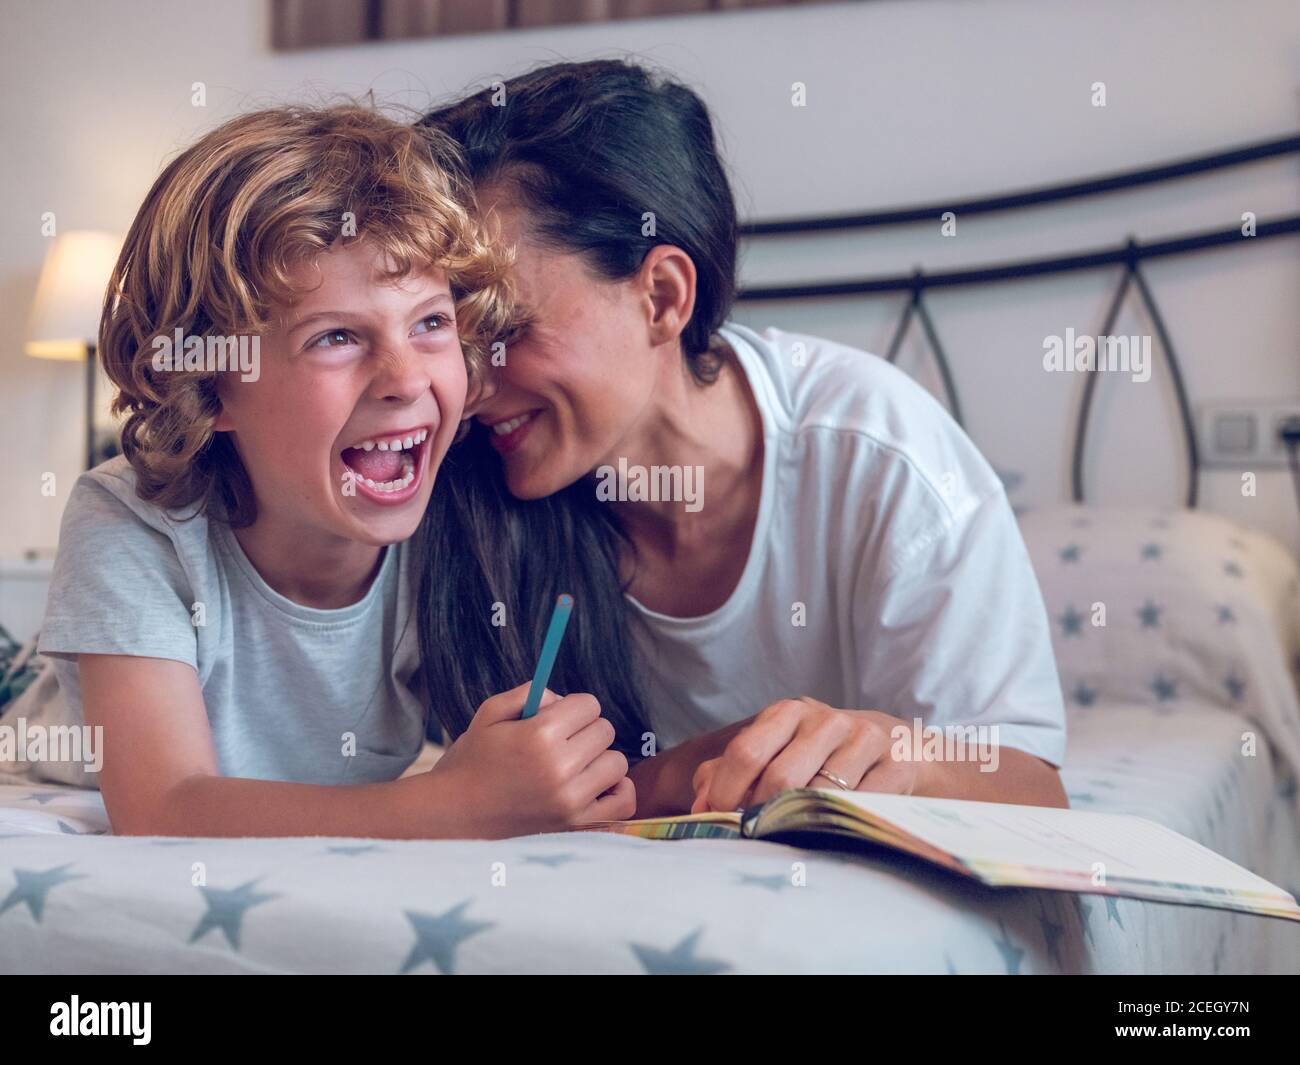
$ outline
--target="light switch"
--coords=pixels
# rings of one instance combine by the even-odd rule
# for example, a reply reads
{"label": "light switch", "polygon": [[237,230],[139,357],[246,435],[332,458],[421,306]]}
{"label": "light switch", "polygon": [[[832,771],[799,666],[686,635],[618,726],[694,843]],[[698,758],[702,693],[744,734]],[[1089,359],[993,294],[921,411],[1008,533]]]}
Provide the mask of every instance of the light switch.
{"label": "light switch", "polygon": [[1222,458],[1246,457],[1252,455],[1255,450],[1257,436],[1255,416],[1249,412],[1216,413],[1213,427],[1215,452]]}
{"label": "light switch", "polygon": [[1200,457],[1206,466],[1248,470],[1284,467],[1288,461],[1286,449],[1278,440],[1279,428],[1289,417],[1300,416],[1300,400],[1288,399],[1210,401],[1199,404],[1199,423]]}

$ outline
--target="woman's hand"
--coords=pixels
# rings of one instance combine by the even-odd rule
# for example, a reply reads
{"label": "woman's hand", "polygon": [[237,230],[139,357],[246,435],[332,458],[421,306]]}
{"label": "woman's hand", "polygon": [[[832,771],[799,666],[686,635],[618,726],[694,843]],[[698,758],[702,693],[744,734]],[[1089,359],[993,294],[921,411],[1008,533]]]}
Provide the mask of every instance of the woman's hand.
{"label": "woman's hand", "polygon": [[563,830],[593,821],[630,819],[636,810],[635,789],[627,775],[628,761],[621,752],[609,749],[616,735],[613,725],[601,716],[597,699],[586,693],[561,698],[547,690],[538,715],[525,721],[520,719],[529,684],[486,699],[465,731],[426,775],[441,794],[449,781],[473,835],[490,838]]}
{"label": "woman's hand", "polygon": [[836,787],[835,781],[817,774],[822,770],[846,782],[851,790],[911,794],[917,789],[923,762],[891,758],[892,729],[910,727],[903,720],[878,711],[837,709],[809,697],[782,700],[767,707],[731,738],[721,756],[700,762],[693,779],[695,798],[690,812],[731,811],[766,801],[782,790],[809,786]]}

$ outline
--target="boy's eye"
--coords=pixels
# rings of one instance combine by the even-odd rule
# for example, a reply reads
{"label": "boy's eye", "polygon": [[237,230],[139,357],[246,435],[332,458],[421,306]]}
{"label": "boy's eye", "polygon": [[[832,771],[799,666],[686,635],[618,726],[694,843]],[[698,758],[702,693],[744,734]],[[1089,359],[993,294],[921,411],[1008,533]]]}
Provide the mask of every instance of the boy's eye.
{"label": "boy's eye", "polygon": [[436,331],[446,327],[450,322],[449,316],[445,314],[439,313],[427,317],[419,322],[412,333],[423,333]]}
{"label": "boy's eye", "polygon": [[335,330],[323,334],[308,346],[315,347],[343,346],[353,342],[352,334],[345,330]]}

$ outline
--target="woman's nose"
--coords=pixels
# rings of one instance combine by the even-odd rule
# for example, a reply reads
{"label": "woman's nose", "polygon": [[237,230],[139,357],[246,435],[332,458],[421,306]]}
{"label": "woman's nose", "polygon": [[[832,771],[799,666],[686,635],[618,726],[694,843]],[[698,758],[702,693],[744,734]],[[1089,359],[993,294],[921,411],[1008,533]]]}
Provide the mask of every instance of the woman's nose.
{"label": "woman's nose", "polygon": [[499,389],[499,383],[497,375],[491,367],[483,367],[470,374],[464,413],[465,418],[472,418],[495,396]]}

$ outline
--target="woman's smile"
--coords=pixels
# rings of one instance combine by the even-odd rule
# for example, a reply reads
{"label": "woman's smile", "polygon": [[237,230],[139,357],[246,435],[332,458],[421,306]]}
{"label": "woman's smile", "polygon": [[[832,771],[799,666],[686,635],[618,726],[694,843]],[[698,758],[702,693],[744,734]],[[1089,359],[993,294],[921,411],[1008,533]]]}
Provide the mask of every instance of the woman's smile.
{"label": "woman's smile", "polygon": [[540,416],[545,412],[541,409],[535,409],[493,421],[482,421],[490,430],[490,440],[493,447],[501,454],[506,454],[518,449],[526,438]]}

